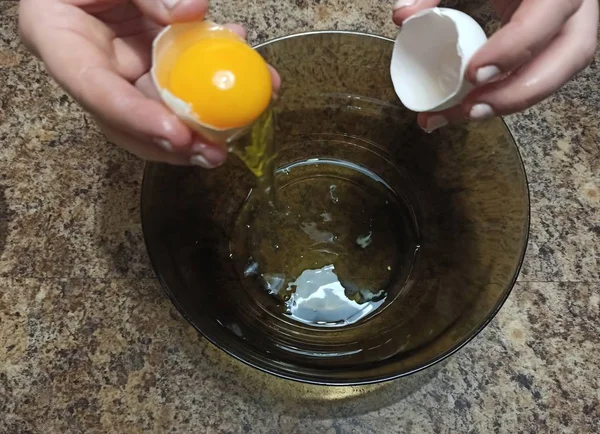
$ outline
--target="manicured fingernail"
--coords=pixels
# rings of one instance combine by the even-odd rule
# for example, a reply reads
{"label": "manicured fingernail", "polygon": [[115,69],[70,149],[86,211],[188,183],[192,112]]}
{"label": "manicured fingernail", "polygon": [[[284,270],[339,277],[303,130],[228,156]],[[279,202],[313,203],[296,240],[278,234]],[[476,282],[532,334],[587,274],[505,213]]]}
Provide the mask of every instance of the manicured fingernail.
{"label": "manicured fingernail", "polygon": [[196,154],[192,156],[192,164],[207,168],[214,168],[221,165],[225,162],[227,155],[225,151],[217,147],[217,145],[204,143],[206,142],[197,141],[191,145],[191,152]]}
{"label": "manicured fingernail", "polygon": [[489,82],[495,79],[499,76],[501,72],[498,67],[491,65],[493,66],[487,66],[479,68],[476,73],[476,84],[481,85]]}
{"label": "manicured fingernail", "polygon": [[481,103],[473,106],[468,117],[472,120],[479,121],[491,118],[495,116],[493,108],[489,104]]}
{"label": "manicured fingernail", "polygon": [[429,118],[428,118],[426,127],[424,128],[424,132],[431,133],[436,130],[447,125],[448,121],[444,116],[440,115],[434,115]]}
{"label": "manicured fingernail", "polygon": [[193,143],[191,148],[191,152],[196,153],[204,153],[205,150],[209,148],[209,145],[205,143],[201,142],[196,142],[194,143]]}
{"label": "manicured fingernail", "polygon": [[415,4],[417,0],[398,0],[394,6],[393,9],[394,11],[407,7],[411,6]]}
{"label": "manicured fingernail", "polygon": [[217,167],[217,165],[210,163],[204,156],[200,155],[193,155],[190,159],[190,164],[198,166],[207,169],[211,169]]}
{"label": "manicured fingernail", "polygon": [[208,144],[201,142],[195,142],[191,148],[191,152],[197,154],[201,154],[209,163],[215,167],[222,165],[225,161],[227,152],[217,147],[217,145]]}
{"label": "manicured fingernail", "polygon": [[163,149],[170,152],[171,151],[173,150],[173,146],[172,145],[168,140],[161,138],[157,138],[154,140],[154,144],[155,143]]}
{"label": "manicured fingernail", "polygon": [[167,9],[173,9],[178,4],[180,0],[162,0],[164,5]]}

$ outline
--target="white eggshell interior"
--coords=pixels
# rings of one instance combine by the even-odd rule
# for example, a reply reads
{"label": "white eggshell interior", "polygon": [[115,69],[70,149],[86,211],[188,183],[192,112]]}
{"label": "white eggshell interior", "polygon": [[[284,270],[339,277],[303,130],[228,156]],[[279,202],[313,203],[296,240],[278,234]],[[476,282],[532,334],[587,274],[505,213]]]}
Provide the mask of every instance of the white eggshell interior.
{"label": "white eggshell interior", "polygon": [[464,77],[466,69],[472,56],[487,40],[485,33],[478,23],[465,13],[447,8],[431,8],[423,11],[405,21],[394,45],[390,70],[392,80],[395,90],[401,101],[409,109],[416,112],[439,111],[452,107],[461,101],[473,87]]}

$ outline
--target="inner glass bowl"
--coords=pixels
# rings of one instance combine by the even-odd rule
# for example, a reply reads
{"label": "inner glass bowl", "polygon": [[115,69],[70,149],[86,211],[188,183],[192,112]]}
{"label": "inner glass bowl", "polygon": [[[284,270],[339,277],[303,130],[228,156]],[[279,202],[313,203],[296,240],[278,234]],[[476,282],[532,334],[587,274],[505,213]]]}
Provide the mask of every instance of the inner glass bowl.
{"label": "inner glass bowl", "polygon": [[400,107],[388,74],[393,41],[375,36],[343,32],[317,32],[282,38],[257,47],[263,56],[278,69],[285,82],[275,107],[276,207],[271,209],[256,195],[256,179],[235,156],[224,167],[211,171],[152,163],[147,165],[142,194],[143,226],[150,258],[165,289],[184,316],[212,342],[235,357],[255,367],[286,378],[321,384],[366,384],[398,377],[426,367],[457,350],[485,326],[504,302],[516,279],[525,251],[529,225],[529,201],[526,178],[518,150],[503,122],[497,119],[485,123],[452,128],[429,135],[417,128],[415,115]]}

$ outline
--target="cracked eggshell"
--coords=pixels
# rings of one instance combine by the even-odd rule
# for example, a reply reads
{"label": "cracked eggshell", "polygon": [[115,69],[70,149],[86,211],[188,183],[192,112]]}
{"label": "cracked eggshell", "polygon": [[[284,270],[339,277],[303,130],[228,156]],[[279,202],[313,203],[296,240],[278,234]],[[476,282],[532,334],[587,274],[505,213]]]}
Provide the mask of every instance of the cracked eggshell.
{"label": "cracked eggshell", "polygon": [[209,21],[180,23],[165,27],[154,39],[152,49],[152,61],[151,76],[155,86],[162,100],[182,121],[192,129],[214,143],[225,144],[233,140],[247,130],[251,126],[229,129],[222,129],[203,123],[193,111],[190,104],[172,94],[167,88],[169,77],[178,57],[199,41],[209,38],[230,38],[243,41],[236,33],[224,27]]}
{"label": "cracked eggshell", "polygon": [[484,45],[487,40],[485,32],[473,18],[463,12],[446,8],[433,8],[422,11],[405,21],[395,42],[392,56],[390,72],[395,91],[405,107],[416,112],[433,112],[447,109],[461,102],[474,87],[464,76],[469,63],[476,51]]}

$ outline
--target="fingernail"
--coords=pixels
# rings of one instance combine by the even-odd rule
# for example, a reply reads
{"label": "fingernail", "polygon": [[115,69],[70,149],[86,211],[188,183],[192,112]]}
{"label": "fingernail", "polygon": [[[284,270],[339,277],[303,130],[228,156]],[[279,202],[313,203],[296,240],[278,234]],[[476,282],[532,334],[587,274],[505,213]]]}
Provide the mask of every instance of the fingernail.
{"label": "fingernail", "polygon": [[424,132],[431,133],[436,130],[447,125],[448,121],[444,116],[440,115],[433,115],[427,120],[427,124],[425,128],[424,127]]}
{"label": "fingernail", "polygon": [[193,143],[191,148],[191,152],[196,153],[204,153],[205,150],[209,148],[209,145],[205,144],[207,143],[200,142],[197,142]]}
{"label": "fingernail", "polygon": [[214,168],[223,164],[227,158],[226,152],[216,146],[218,145],[208,144],[201,141],[197,141],[191,145],[191,152],[195,154],[191,158],[192,164],[207,168]]}
{"label": "fingernail", "polygon": [[416,0],[398,0],[394,6],[393,9],[395,11],[405,7],[408,7],[414,5],[416,2]]}
{"label": "fingernail", "polygon": [[222,165],[225,161],[227,155],[225,150],[218,148],[217,145],[208,144],[201,142],[197,142],[192,145],[191,149],[192,153],[200,154],[214,167]]}
{"label": "fingernail", "polygon": [[164,5],[167,9],[173,9],[178,4],[180,0],[162,0]]}
{"label": "fingernail", "polygon": [[469,114],[469,118],[475,121],[479,121],[491,118],[495,116],[493,108],[489,104],[481,103],[473,106]]}
{"label": "fingernail", "polygon": [[154,140],[154,144],[155,143],[163,149],[170,152],[171,151],[173,150],[173,146],[172,145],[168,140],[161,138],[157,138]]}
{"label": "fingernail", "polygon": [[496,66],[487,66],[479,68],[476,73],[476,84],[481,85],[489,82],[497,78],[501,73],[500,69]]}
{"label": "fingernail", "polygon": [[200,155],[193,155],[190,159],[190,164],[198,166],[207,169],[211,169],[217,167],[217,165],[210,163],[204,156]]}

